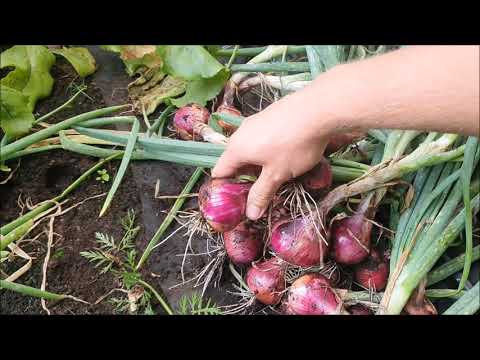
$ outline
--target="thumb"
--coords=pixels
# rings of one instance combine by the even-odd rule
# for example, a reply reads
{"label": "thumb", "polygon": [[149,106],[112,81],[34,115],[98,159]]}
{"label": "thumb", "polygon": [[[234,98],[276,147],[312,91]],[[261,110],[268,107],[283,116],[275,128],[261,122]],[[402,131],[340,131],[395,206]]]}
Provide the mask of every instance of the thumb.
{"label": "thumb", "polygon": [[249,192],[246,213],[247,217],[251,220],[256,220],[262,216],[277,191],[284,181],[274,172],[264,168],[256,182],[252,186]]}
{"label": "thumb", "polygon": [[241,166],[242,162],[235,156],[235,152],[227,148],[227,149],[222,155],[217,162],[214,168],[212,169],[211,174],[213,178],[217,178],[230,177],[235,176],[237,169]]}

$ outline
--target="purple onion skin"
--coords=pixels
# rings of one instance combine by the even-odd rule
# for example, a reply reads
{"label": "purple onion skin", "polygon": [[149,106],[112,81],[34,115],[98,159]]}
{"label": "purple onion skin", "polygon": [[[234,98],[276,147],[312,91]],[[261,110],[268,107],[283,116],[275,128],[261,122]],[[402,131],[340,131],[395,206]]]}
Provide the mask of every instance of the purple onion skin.
{"label": "purple onion skin", "polygon": [[363,214],[355,214],[355,215],[336,221],[332,226],[331,235],[332,251],[332,255],[336,262],[345,265],[352,265],[360,263],[368,257],[371,245],[371,235],[372,223],[365,218]]}
{"label": "purple onion skin", "polygon": [[199,122],[207,124],[210,117],[209,111],[205,108],[201,106],[195,104],[191,104],[178,109],[176,112],[173,120],[173,124],[178,135],[184,140],[193,140],[195,136],[193,128],[195,123]]}
{"label": "purple onion skin", "polygon": [[246,265],[256,260],[260,256],[262,248],[262,242],[258,232],[254,229],[248,227],[244,221],[232,230],[224,232],[223,235],[225,249],[228,256],[232,262],[238,265]]}
{"label": "purple onion skin", "polygon": [[199,188],[199,205],[202,215],[214,231],[221,232],[232,230],[244,220],[248,193],[252,184],[239,182],[229,179],[210,179]]}
{"label": "purple onion skin", "polygon": [[254,264],[248,271],[246,277],[247,284],[250,290],[255,296],[258,301],[266,305],[275,305],[279,303],[283,295],[283,291],[285,290],[285,264],[278,259],[272,258],[256,264]]}
{"label": "purple onion skin", "polygon": [[304,267],[319,265],[324,259],[327,252],[327,246],[323,240],[318,236],[310,220],[306,218],[298,218],[296,219],[287,219],[281,220],[274,224],[272,229],[271,248],[278,257],[289,263]]}
{"label": "purple onion skin", "polygon": [[293,315],[333,315],[344,314],[343,305],[342,301],[332,288],[327,278],[319,274],[306,274],[297,279],[291,286],[288,291],[287,299],[284,305],[284,310],[286,314]]}
{"label": "purple onion skin", "polygon": [[356,304],[354,305],[353,305],[348,308],[348,312],[352,315],[374,315],[372,311],[368,308],[360,304]]}
{"label": "purple onion skin", "polygon": [[332,184],[333,180],[333,174],[331,166],[329,162],[326,158],[322,158],[322,160],[312,169],[300,177],[299,179],[301,183],[305,189],[311,195],[315,197],[323,194],[329,189]]}
{"label": "purple onion skin", "polygon": [[365,288],[368,289],[372,288],[376,291],[380,291],[385,289],[388,279],[389,271],[389,267],[387,262],[383,261],[383,257],[379,255],[375,249],[371,249],[371,254],[367,261],[357,265],[355,269],[355,281]]}

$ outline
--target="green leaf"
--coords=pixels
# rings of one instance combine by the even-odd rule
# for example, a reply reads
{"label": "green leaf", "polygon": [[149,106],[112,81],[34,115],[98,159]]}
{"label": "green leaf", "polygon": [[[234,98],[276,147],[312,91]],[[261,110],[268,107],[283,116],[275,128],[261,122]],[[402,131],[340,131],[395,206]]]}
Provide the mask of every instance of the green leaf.
{"label": "green leaf", "polygon": [[173,76],[188,80],[196,80],[212,78],[213,77],[224,68],[206,49],[198,45],[185,46],[169,45],[161,45],[157,47],[157,52],[164,62],[163,69],[164,71]]}
{"label": "green leaf", "polygon": [[29,107],[29,98],[21,93],[20,91],[4,86],[0,85],[0,126],[9,138],[15,138],[23,135],[29,132],[35,119]]}
{"label": "green leaf", "polygon": [[67,48],[51,50],[54,53],[62,56],[66,58],[71,64],[80,77],[85,77],[95,72],[96,68],[96,64],[95,60],[91,54],[88,49],[81,47],[70,47],[72,48]]}
{"label": "green leaf", "polygon": [[15,89],[28,97],[28,111],[33,112],[37,100],[44,98],[50,95],[54,81],[49,72],[51,67],[55,62],[55,57],[46,47],[37,45],[33,46],[17,45],[6,50],[0,54],[0,68],[11,67],[16,68],[0,80],[1,85]]}
{"label": "green leaf", "polygon": [[172,104],[178,107],[181,107],[191,103],[195,103],[200,105],[205,106],[207,102],[212,99],[220,93],[229,77],[229,72],[226,70],[221,70],[217,75],[212,78],[208,79],[202,79],[188,82],[186,88],[186,94],[180,98],[171,100]]}

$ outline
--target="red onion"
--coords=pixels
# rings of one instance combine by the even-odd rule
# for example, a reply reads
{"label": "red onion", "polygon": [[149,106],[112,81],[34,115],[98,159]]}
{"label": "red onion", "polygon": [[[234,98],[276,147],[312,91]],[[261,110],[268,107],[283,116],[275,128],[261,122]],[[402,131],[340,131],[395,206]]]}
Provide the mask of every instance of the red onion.
{"label": "red onion", "polygon": [[245,265],[250,263],[258,258],[262,249],[262,242],[257,231],[250,227],[249,228],[244,221],[232,230],[223,233],[224,244],[226,252],[232,262],[239,265]]}
{"label": "red onion", "polygon": [[374,195],[368,195],[360,204],[355,214],[349,217],[336,221],[332,226],[331,232],[332,242],[332,254],[337,263],[348,265],[352,265],[357,264],[366,259],[370,252],[372,223],[368,219],[371,215],[373,209],[369,205]]}
{"label": "red onion", "polygon": [[300,181],[306,190],[313,196],[319,195],[330,187],[332,183],[333,179],[333,175],[330,163],[326,158],[322,158],[322,159],[315,167],[299,178]]}
{"label": "red onion", "polygon": [[376,250],[372,249],[371,252],[371,256],[367,260],[367,261],[356,266],[355,271],[355,280],[363,287],[367,289],[375,289],[375,291],[379,291],[383,290],[386,286],[388,280],[389,268],[387,263],[382,260],[380,255]]}
{"label": "red onion", "polygon": [[291,286],[288,291],[287,300],[285,304],[285,310],[287,314],[296,315],[326,315],[347,314],[343,308],[343,302],[335,291],[331,286],[327,278],[319,274],[307,274],[297,279]]}
{"label": "red onion", "polygon": [[[217,108],[216,112],[234,116],[238,117],[242,116],[241,112],[237,109],[235,107],[224,104],[222,104]],[[219,126],[223,128],[228,134],[231,134],[238,128],[220,119],[219,118],[218,122]]]}
{"label": "red onion", "polygon": [[198,122],[202,123],[207,124],[210,117],[209,111],[205,108],[201,106],[195,104],[191,104],[178,109],[175,114],[173,121],[174,126],[177,133],[182,139],[187,140],[192,140],[197,135],[194,131],[194,125]]}
{"label": "red onion", "polygon": [[368,308],[367,307],[360,304],[357,304],[353,305],[348,308],[348,312],[352,315],[373,315],[373,312]]}
{"label": "red onion", "polygon": [[245,214],[247,198],[251,183],[239,182],[232,179],[211,179],[200,187],[198,199],[201,213],[212,229],[218,232],[224,232],[234,229],[239,223],[245,219]]}
{"label": "red onion", "polygon": [[272,229],[271,246],[272,249],[278,257],[291,264],[306,267],[320,264],[324,259],[327,252],[327,246],[317,233],[312,222],[309,218],[302,217],[302,218],[280,220],[274,224]]}
{"label": "red onion", "polygon": [[285,286],[285,281],[284,277],[285,273],[285,265],[280,259],[272,258],[256,264],[254,264],[248,271],[246,277],[246,281],[250,290],[255,296],[258,301],[266,305],[275,305],[281,300]]}

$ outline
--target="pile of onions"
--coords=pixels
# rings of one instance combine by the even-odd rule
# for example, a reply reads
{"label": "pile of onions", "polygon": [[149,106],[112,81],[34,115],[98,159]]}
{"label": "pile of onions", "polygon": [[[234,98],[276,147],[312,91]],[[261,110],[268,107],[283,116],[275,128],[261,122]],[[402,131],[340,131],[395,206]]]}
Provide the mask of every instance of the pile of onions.
{"label": "pile of onions", "polygon": [[252,184],[231,179],[210,179],[201,186],[199,190],[199,194],[198,198],[200,210],[204,218],[214,231],[221,232],[232,230],[244,220],[248,193]]}
{"label": "pile of onions", "polygon": [[246,265],[258,259],[261,253],[262,247],[262,242],[258,231],[250,226],[244,221],[233,229],[223,233],[223,237],[225,249],[228,256],[233,263],[239,265]]}
{"label": "pile of onions", "polygon": [[315,197],[320,195],[330,188],[333,181],[333,174],[332,169],[330,163],[326,158],[322,157],[321,161],[312,169],[303,175],[298,179],[305,189],[309,194]]}
{"label": "pile of onions", "polygon": [[291,315],[329,315],[348,314],[344,309],[343,302],[339,296],[331,286],[327,278],[319,274],[312,273],[304,275],[297,279],[291,286],[288,291],[287,298],[283,305],[285,313]]}
{"label": "pile of onions", "polygon": [[273,226],[270,246],[274,253],[283,260],[291,264],[304,267],[318,265],[322,263],[327,253],[327,245],[315,228],[315,225],[311,219],[307,217],[301,217],[294,219],[284,219],[276,222]]}
{"label": "pile of onions", "polygon": [[285,287],[285,270],[286,264],[280,260],[272,257],[271,259],[255,264],[248,270],[246,277],[246,282],[250,291],[254,294],[255,298],[260,302],[266,305],[275,305],[281,301]]}
{"label": "pile of onions", "polygon": [[363,287],[367,289],[373,289],[376,291],[380,291],[385,289],[388,279],[389,271],[389,267],[387,262],[381,256],[377,250],[373,249],[372,248],[370,256],[366,261],[356,266],[354,274],[356,282]]}
{"label": "pile of onions", "polygon": [[331,231],[332,255],[337,263],[347,265],[352,265],[360,263],[367,258],[370,252],[371,244],[371,239],[372,223],[368,220],[372,215],[373,210],[370,206],[372,197],[369,194],[359,205],[357,211],[354,215],[334,222]]}
{"label": "pile of onions", "polygon": [[173,124],[178,136],[184,140],[192,140],[200,134],[195,133],[194,128],[196,123],[200,123],[207,124],[210,117],[209,111],[205,108],[196,104],[192,104],[179,108],[174,115]]}

